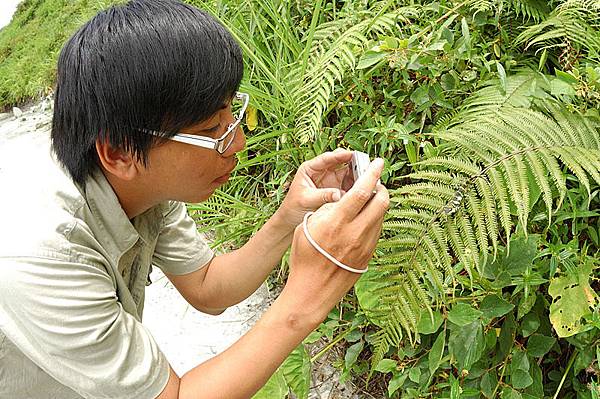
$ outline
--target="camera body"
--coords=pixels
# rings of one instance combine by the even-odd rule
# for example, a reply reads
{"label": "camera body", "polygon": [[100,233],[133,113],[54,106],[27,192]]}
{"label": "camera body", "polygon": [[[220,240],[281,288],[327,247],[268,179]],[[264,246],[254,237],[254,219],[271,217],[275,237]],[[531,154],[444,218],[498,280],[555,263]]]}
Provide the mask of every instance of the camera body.
{"label": "camera body", "polygon": [[349,165],[352,171],[354,181],[357,181],[360,176],[365,173],[370,163],[370,159],[367,153],[357,151],[353,151],[352,157]]}

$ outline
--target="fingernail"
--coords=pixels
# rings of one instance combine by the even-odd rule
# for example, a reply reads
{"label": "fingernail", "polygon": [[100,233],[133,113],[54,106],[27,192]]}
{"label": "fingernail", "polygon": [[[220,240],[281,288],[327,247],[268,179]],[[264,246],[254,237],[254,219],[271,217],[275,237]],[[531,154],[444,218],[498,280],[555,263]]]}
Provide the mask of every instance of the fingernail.
{"label": "fingernail", "polygon": [[373,161],[373,165],[379,167],[379,166],[383,166],[384,164],[384,162],[382,158],[375,158]]}
{"label": "fingernail", "polygon": [[341,195],[339,191],[335,191],[332,196],[332,200],[335,202],[339,201],[341,197]]}

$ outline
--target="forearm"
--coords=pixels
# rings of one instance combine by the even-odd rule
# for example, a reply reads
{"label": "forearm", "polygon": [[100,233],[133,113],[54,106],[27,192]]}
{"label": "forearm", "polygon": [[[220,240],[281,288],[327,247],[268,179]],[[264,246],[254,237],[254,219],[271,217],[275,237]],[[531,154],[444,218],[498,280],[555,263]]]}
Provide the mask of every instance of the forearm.
{"label": "forearm", "polygon": [[252,329],[231,347],[223,353],[191,370],[181,378],[179,386],[179,398],[250,398],[268,379],[293,349],[315,328],[326,313],[327,309],[309,314],[304,311],[296,299],[288,295],[282,294]]}
{"label": "forearm", "polygon": [[206,273],[201,289],[203,306],[215,309],[225,308],[237,304],[253,293],[265,280],[274,267],[280,262],[281,258],[290,245],[294,229],[281,220],[278,213],[275,213],[255,235],[243,246],[237,250],[215,257]]}

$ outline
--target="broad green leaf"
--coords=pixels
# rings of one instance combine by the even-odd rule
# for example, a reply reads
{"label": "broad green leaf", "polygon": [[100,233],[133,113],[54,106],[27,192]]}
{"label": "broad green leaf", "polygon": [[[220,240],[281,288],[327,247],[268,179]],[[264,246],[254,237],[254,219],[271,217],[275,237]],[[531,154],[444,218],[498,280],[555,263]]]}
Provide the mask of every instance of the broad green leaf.
{"label": "broad green leaf", "polygon": [[498,341],[499,345],[499,350],[497,354],[498,360],[503,359],[509,352],[513,344],[516,331],[516,326],[513,314],[509,313],[506,317],[501,329]]}
{"label": "broad green leaf", "polygon": [[574,96],[576,93],[576,91],[572,85],[559,79],[552,79],[550,82],[551,90],[551,94],[555,96],[565,95],[570,96]]}
{"label": "broad green leaf", "polygon": [[531,312],[526,315],[521,322],[522,336],[526,337],[534,333],[538,329],[540,325],[540,321],[538,316],[535,312]]}
{"label": "broad green leaf", "polygon": [[532,376],[533,382],[530,386],[526,388],[525,392],[531,395],[536,398],[540,398],[544,396],[544,390],[542,374],[542,370],[535,361],[531,361],[530,374]]}
{"label": "broad green leaf", "polygon": [[388,385],[388,393],[390,397],[401,387],[405,384],[404,383],[408,376],[407,372],[404,373],[395,375],[394,375],[390,381]]}
{"label": "broad green leaf", "polygon": [[525,298],[524,294],[519,302],[517,319],[519,320],[531,310],[535,304],[537,297],[536,295],[532,294],[531,294],[526,297]]}
{"label": "broad green leaf", "polygon": [[481,311],[477,310],[470,305],[465,303],[456,303],[448,313],[448,320],[455,324],[459,326],[464,326],[468,324],[472,323],[478,319],[482,315]]}
{"label": "broad green leaf", "polygon": [[528,235],[527,237],[521,236],[516,236],[511,238],[508,253],[506,248],[500,248],[498,252],[498,257],[494,262],[485,265],[484,276],[491,279],[497,278],[503,271],[512,276],[520,275],[532,265],[537,252],[539,236],[535,235]]}
{"label": "broad green leaf", "polygon": [[433,344],[428,356],[430,376],[431,374],[432,376],[439,366],[444,352],[446,331],[444,329],[438,336]]}
{"label": "broad green leaf", "polygon": [[461,371],[465,369],[469,369],[475,362],[479,360],[485,347],[485,343],[483,337],[482,326],[479,320],[471,323],[459,328],[457,328],[452,331],[448,340],[448,348],[450,353],[457,363],[457,368]]}
{"label": "broad green leaf", "polygon": [[311,368],[310,357],[305,348],[301,343],[289,356],[280,367],[283,372],[284,377],[289,387],[298,399],[307,399],[310,388],[311,378]]}
{"label": "broad green leaf", "polygon": [[415,366],[411,368],[409,372],[409,378],[412,382],[419,383],[421,375],[421,371],[419,367],[417,366]]}
{"label": "broad green leaf", "polygon": [[370,50],[366,52],[360,59],[357,65],[356,69],[365,69],[372,66],[376,64],[385,58],[387,52]]}
{"label": "broad green leaf", "polygon": [[427,84],[423,84],[420,86],[415,90],[413,92],[410,97],[411,101],[413,101],[414,104],[418,106],[426,103],[430,100],[429,91],[429,87]]}
{"label": "broad green leaf", "polygon": [[593,291],[589,284],[589,280],[592,269],[591,264],[580,264],[575,273],[568,274],[551,280],[548,290],[553,299],[550,309],[550,320],[559,337],[568,337],[576,334],[582,330],[583,326],[581,320],[587,313],[588,315],[598,302],[597,294]]}
{"label": "broad green leaf", "polygon": [[369,321],[381,327],[385,327],[388,322],[387,318],[382,318],[377,311],[380,307],[381,296],[376,294],[379,289],[387,285],[381,279],[377,272],[373,269],[372,269],[365,273],[364,273],[354,286],[354,290],[361,308],[365,313]]}
{"label": "broad green leaf", "polygon": [[579,353],[577,356],[573,365],[573,371],[574,375],[578,375],[580,371],[584,370],[590,366],[594,360],[595,354],[593,351],[589,350],[579,351]]}
{"label": "broad green leaf", "polygon": [[514,389],[510,387],[505,387],[502,391],[501,395],[501,399],[522,399],[522,395],[517,391]]}
{"label": "broad green leaf", "polygon": [[278,369],[271,377],[267,382],[251,399],[284,399],[288,396],[289,389],[287,385],[281,369]]}
{"label": "broad green leaf", "polygon": [[557,69],[555,72],[557,78],[567,83],[575,85],[579,84],[579,80],[574,76],[570,73],[561,71]]}
{"label": "broad green leaf", "polygon": [[358,357],[364,346],[364,342],[362,340],[350,346],[347,350],[345,356],[345,365],[346,369],[349,369],[355,364]]}
{"label": "broad green leaf", "polygon": [[534,334],[528,339],[527,346],[527,351],[530,356],[536,357],[540,357],[545,355],[552,347],[556,341],[555,337],[550,337],[539,334]]}
{"label": "broad green leaf", "polygon": [[498,380],[494,370],[485,373],[482,377],[480,383],[481,393],[487,398],[492,398],[493,392],[498,382]]}
{"label": "broad green leaf", "polygon": [[419,319],[417,325],[417,331],[421,334],[431,334],[436,332],[439,328],[443,321],[443,318],[439,311],[433,311],[433,321],[430,314],[427,310],[422,310],[420,314]]}
{"label": "broad green leaf", "polygon": [[497,317],[503,316],[514,308],[514,305],[508,302],[502,298],[497,295],[487,295],[483,300],[480,306],[480,310],[487,319],[491,319]]}
{"label": "broad green leaf", "polygon": [[383,373],[387,373],[395,370],[397,366],[397,362],[395,360],[389,359],[383,359],[375,366],[374,371],[378,371]]}
{"label": "broad green leaf", "polygon": [[530,365],[529,361],[525,352],[517,349],[515,349],[512,354],[511,367],[512,370],[519,369],[524,371],[528,371],[530,367]]}
{"label": "broad green leaf", "polygon": [[519,389],[523,389],[529,386],[534,382],[528,371],[518,369],[512,370],[511,379],[511,383],[514,388]]}

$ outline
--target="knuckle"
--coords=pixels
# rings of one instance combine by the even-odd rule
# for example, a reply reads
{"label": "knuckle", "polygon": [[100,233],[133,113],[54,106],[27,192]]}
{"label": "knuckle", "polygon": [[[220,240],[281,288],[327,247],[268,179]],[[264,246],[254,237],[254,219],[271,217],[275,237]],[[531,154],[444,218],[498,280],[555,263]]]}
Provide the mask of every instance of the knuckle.
{"label": "knuckle", "polygon": [[363,202],[365,202],[370,199],[372,193],[369,192],[361,188],[359,188],[355,191],[355,195],[357,199]]}
{"label": "knuckle", "polygon": [[380,197],[379,200],[381,204],[383,209],[385,210],[389,209],[390,204],[390,200],[389,197],[385,196],[387,197]]}

